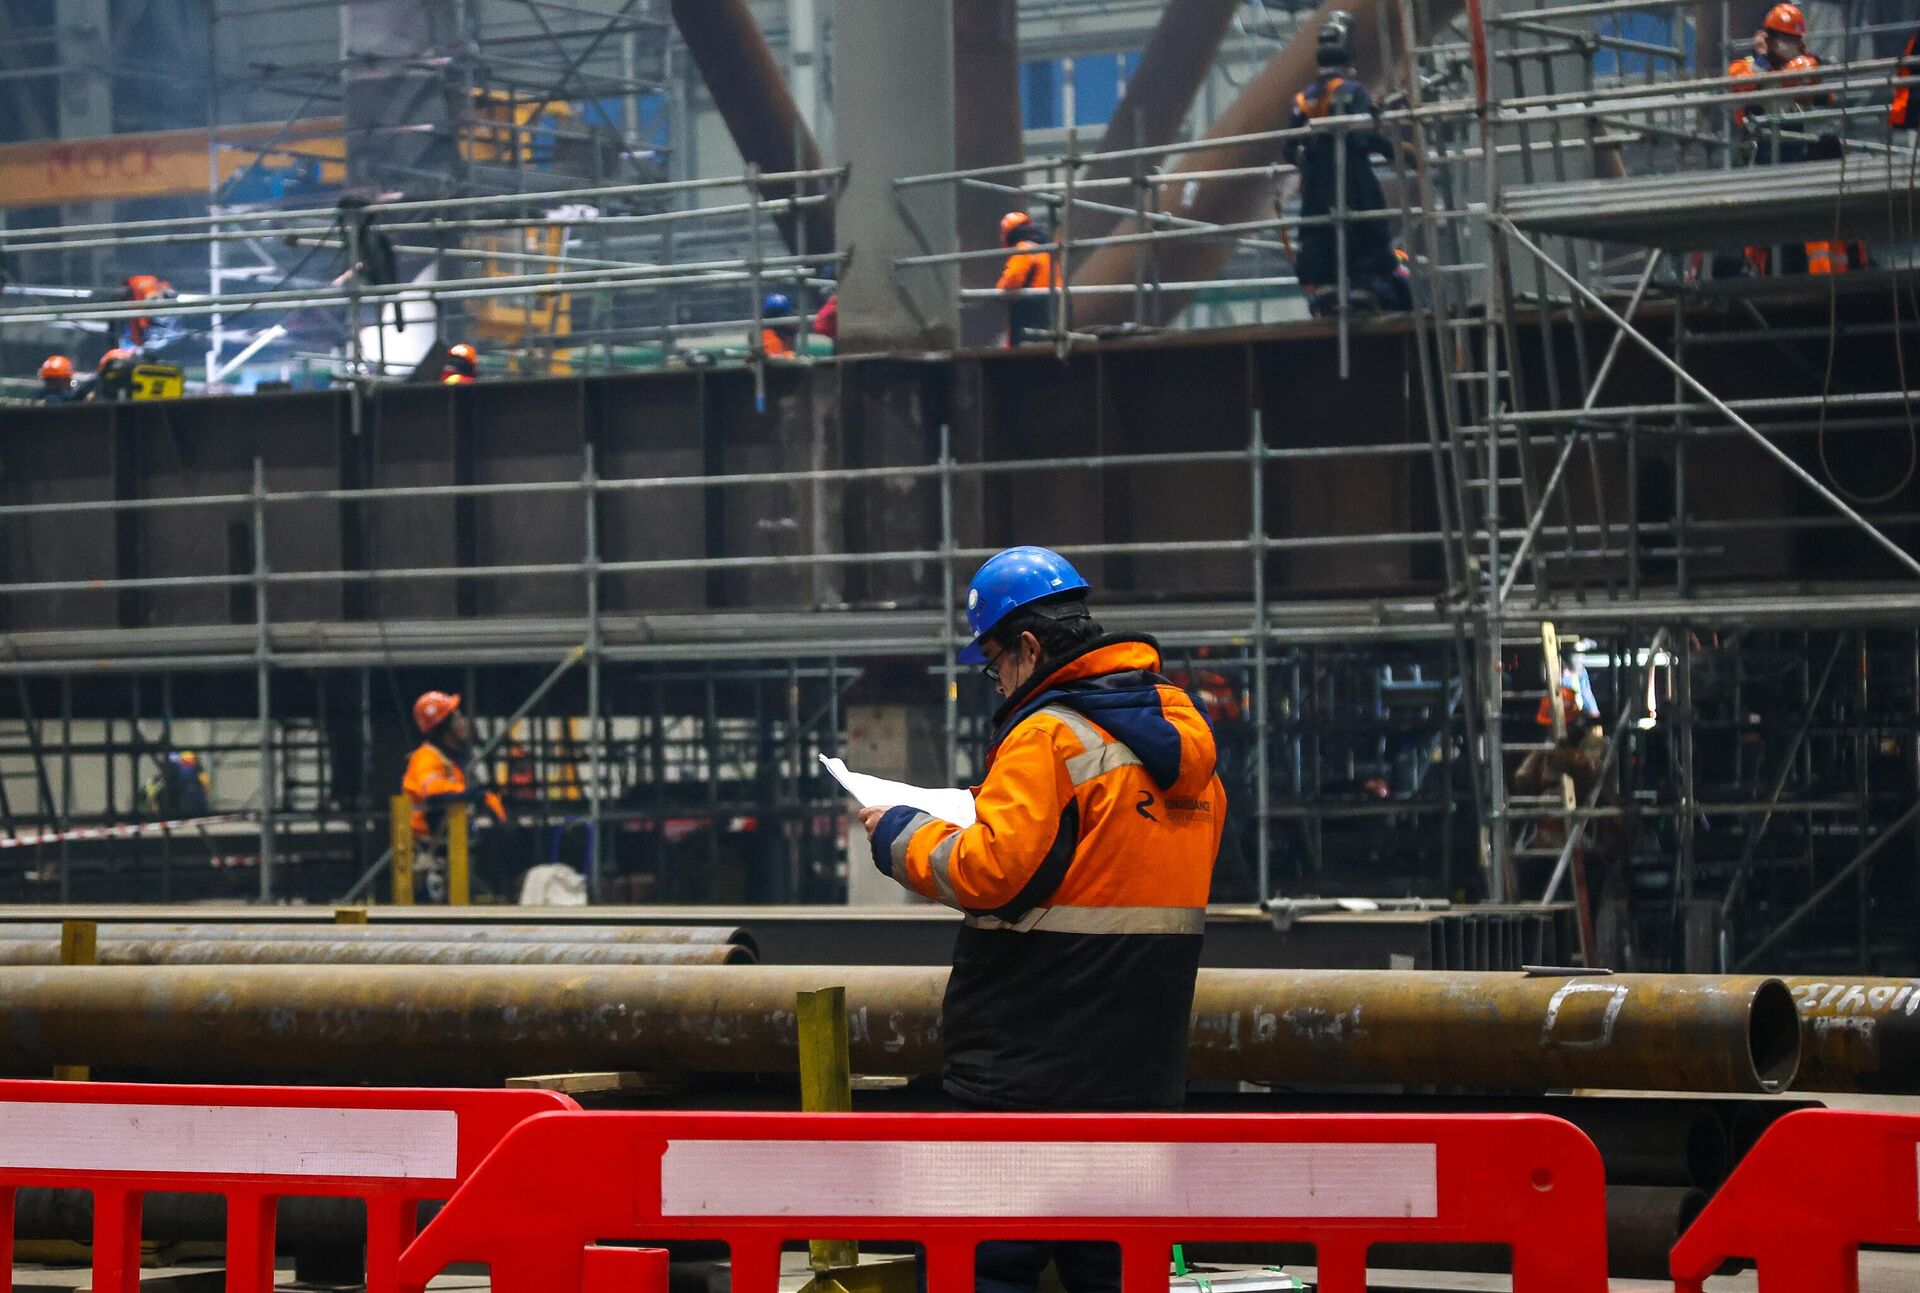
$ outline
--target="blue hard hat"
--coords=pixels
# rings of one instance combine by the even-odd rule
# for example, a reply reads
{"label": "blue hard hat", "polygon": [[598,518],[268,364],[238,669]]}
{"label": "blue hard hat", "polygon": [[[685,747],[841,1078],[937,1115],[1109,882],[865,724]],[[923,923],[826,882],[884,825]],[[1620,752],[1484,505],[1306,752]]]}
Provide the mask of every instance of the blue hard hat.
{"label": "blue hard hat", "polygon": [[1009,614],[1021,608],[1078,591],[1083,592],[1092,587],[1065,558],[1045,547],[1022,546],[1005,549],[986,561],[974,575],[967,594],[966,617],[974,638],[958,655],[959,663],[984,664],[987,658],[982,648],[983,639]]}
{"label": "blue hard hat", "polygon": [[790,297],[783,293],[771,293],[763,299],[763,313],[770,315],[783,315],[793,313],[793,303]]}

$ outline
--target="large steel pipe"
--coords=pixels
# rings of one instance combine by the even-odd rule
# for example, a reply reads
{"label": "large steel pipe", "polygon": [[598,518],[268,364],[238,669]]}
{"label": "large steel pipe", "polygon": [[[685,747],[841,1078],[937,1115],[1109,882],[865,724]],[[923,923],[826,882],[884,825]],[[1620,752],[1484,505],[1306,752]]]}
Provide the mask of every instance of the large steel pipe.
{"label": "large steel pipe", "polygon": [[[1293,97],[1317,77],[1316,35],[1328,13],[1341,8],[1355,15],[1354,50],[1360,76],[1377,83],[1383,72],[1379,36],[1379,0],[1327,0],[1303,21],[1297,33],[1171,169],[1174,174],[1265,167],[1281,162],[1279,141],[1215,144],[1210,141],[1280,130],[1288,125]],[[1256,174],[1201,179],[1161,188],[1170,214],[1223,225],[1255,218],[1270,205],[1274,185],[1268,176]],[[1164,281],[1198,281],[1214,277],[1233,254],[1237,237],[1183,237],[1158,246],[1158,277]],[[1073,275],[1074,286],[1124,285],[1135,282],[1136,245],[1124,244],[1097,248]],[[1075,297],[1074,318],[1077,326],[1116,325],[1127,321],[1133,300],[1121,292]],[[1462,7],[1463,0],[1433,0],[1427,9],[1435,25],[1449,23]],[[1184,297],[1165,296],[1160,319],[1170,321],[1184,305]],[[1139,232],[1130,220],[1117,227],[1116,233]]]}
{"label": "large steel pipe", "polygon": [[1805,976],[1785,978],[1798,1007],[1802,1032],[1803,1062],[1797,1088],[1808,1090],[1920,1094],[1920,979],[1819,977]]}
{"label": "large steel pipe", "polygon": [[[796,992],[840,983],[847,987],[853,1065],[863,1072],[919,1076],[937,1070],[944,971],[909,967],[509,967],[253,966],[121,968],[111,967],[0,968],[0,1071],[25,1074],[63,1063],[191,1075],[304,1074],[389,1082],[436,1078],[487,1082],[512,1073],[607,1069],[786,1074],[796,1065],[793,1005]],[[1560,979],[1489,973],[1202,971],[1196,996],[1191,1047],[1193,1077],[1275,1082],[1518,1088],[1577,1087],[1773,1091],[1792,1081],[1800,1040],[1790,995],[1777,979],[1694,976],[1624,976]]]}
{"label": "large steel pipe", "polygon": [[[1250,1079],[1271,1074],[1296,1083],[1334,1084],[1376,1080],[1477,1087],[1615,1087],[1624,1089],[1774,1092],[1792,1084],[1801,1048],[1790,995],[1780,980],[1754,976],[1627,975],[1559,977],[1496,973],[1299,972],[1271,975],[1254,970],[1202,973],[1196,996],[1190,1052],[1193,1077]],[[1353,1073],[1390,1071],[1399,1078],[1357,1078]]]}
{"label": "large steel pipe", "polygon": [[[563,925],[454,924],[446,923],[356,925],[239,923],[170,924],[164,923],[115,923],[99,925],[97,933],[100,943],[130,939],[322,941],[415,941],[493,943],[738,945],[758,954],[750,932],[740,927],[717,926]],[[0,939],[58,939],[59,926],[46,924],[0,924]]]}
{"label": "large steel pipe", "polygon": [[[107,966],[248,964],[437,965],[612,965],[617,966],[748,965],[756,959],[750,948],[731,943],[505,942],[464,942],[429,939],[335,938],[199,938],[163,937],[102,939],[97,946],[97,964]],[[0,966],[49,966],[60,964],[58,941],[0,938]]]}

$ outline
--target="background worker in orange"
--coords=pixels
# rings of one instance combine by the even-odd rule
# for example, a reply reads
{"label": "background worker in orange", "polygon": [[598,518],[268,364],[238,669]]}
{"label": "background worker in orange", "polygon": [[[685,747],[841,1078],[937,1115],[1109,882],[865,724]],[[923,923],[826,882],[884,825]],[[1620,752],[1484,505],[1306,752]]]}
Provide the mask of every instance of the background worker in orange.
{"label": "background worker in orange", "polygon": [[440,380],[442,384],[453,385],[473,383],[477,380],[477,352],[472,345],[462,342],[450,347],[442,369]]}
{"label": "background worker in orange", "polygon": [[761,344],[764,355],[769,358],[789,358],[795,355],[795,344],[798,334],[798,320],[793,301],[787,294],[775,292],[763,298]]}
{"label": "background worker in orange", "polygon": [[[997,290],[1009,293],[1056,287],[1055,264],[1052,252],[1044,249],[1048,237],[1023,210],[1003,214],[1000,226],[1003,245],[1013,250],[996,284]],[[1012,295],[1007,298],[1008,319],[1007,346],[1016,346],[1027,340],[1039,340],[1050,334],[1052,326],[1052,304],[1050,296]]]}
{"label": "background worker in orange", "polygon": [[[1752,165],[1785,164],[1838,159],[1844,147],[1832,123],[1813,123],[1795,118],[1809,110],[1835,103],[1831,91],[1815,90],[1802,96],[1745,102],[1735,109],[1734,122],[1744,137],[1742,147]],[[1807,25],[1803,11],[1795,3],[1774,4],[1755,36],[1753,53],[1733,62],[1728,69],[1729,77],[1745,77],[1770,72],[1800,71],[1815,72],[1822,64],[1806,47]],[[1838,273],[1867,267],[1865,247],[1857,241],[1832,241],[1823,239],[1778,247],[1748,247],[1744,253],[1749,269],[1756,274]],[[1817,77],[1774,84],[1817,86]],[[1744,82],[1734,86],[1735,93],[1756,88],[1756,83]]]}
{"label": "background worker in orange", "polygon": [[413,718],[424,739],[409,758],[401,789],[413,804],[412,827],[417,840],[429,843],[438,836],[447,806],[457,802],[486,806],[498,822],[506,821],[505,807],[497,795],[481,786],[470,786],[460,758],[471,740],[471,727],[460,707],[460,695],[428,690],[413,705]]}
{"label": "background worker in orange", "polygon": [[[1211,875],[1227,811],[1210,728],[1189,694],[1162,676],[1160,651],[1150,638],[1102,633],[1086,604],[1090,586],[1064,558],[1043,547],[1001,551],[980,568],[968,592],[967,618],[975,637],[958,659],[982,666],[1001,696],[983,782],[974,791],[978,821],[964,828],[903,805],[862,810],[875,865],[904,887],[964,912],[942,1012],[945,1091],[964,1107],[1004,1110],[1177,1109],[1185,1098],[1187,1036]],[[1111,1293],[1120,1287],[1116,1244],[1007,1242],[982,1243],[976,1256],[976,1289],[984,1293],[1022,1293],[1034,1289],[1051,1259],[1069,1293]]]}
{"label": "background worker in orange", "polygon": [[38,374],[42,384],[39,400],[44,403],[54,404],[76,401],[83,393],[76,388],[72,361],[66,355],[51,355],[41,364]]}

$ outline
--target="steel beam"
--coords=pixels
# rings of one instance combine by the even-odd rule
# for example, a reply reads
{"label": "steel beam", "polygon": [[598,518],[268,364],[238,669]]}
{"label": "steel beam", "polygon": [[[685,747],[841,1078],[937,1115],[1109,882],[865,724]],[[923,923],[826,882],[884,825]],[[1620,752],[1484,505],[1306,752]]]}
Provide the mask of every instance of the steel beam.
{"label": "steel beam", "polygon": [[[1097,148],[1102,153],[1172,143],[1212,68],[1223,39],[1242,0],[1169,0]],[[1085,179],[1091,181],[1130,176],[1132,163],[1108,159],[1089,166]],[[1075,214],[1079,231],[1085,237],[1108,232],[1113,222],[1083,208]]]}
{"label": "steel beam", "polygon": [[[1281,142],[1275,141],[1208,146],[1208,141],[1283,129],[1287,126],[1293,96],[1312,82],[1316,74],[1315,48],[1317,32],[1328,13],[1341,8],[1355,16],[1354,43],[1358,72],[1367,81],[1376,81],[1382,72],[1377,7],[1383,0],[1328,0],[1301,24],[1295,37],[1276,55],[1173,169],[1175,174],[1278,165]],[[1168,210],[1176,216],[1228,225],[1255,218],[1272,195],[1272,181],[1267,175],[1255,174],[1202,180],[1171,190]],[[1212,279],[1233,253],[1235,237],[1173,239],[1159,245],[1160,275],[1168,281]],[[1073,277],[1074,286],[1128,284],[1134,282],[1134,248],[1123,244],[1101,248],[1087,257]],[[1076,299],[1076,326],[1087,327],[1124,323],[1133,306],[1130,297],[1100,294]],[[1433,0],[1429,7],[1432,23],[1442,26],[1461,10],[1463,0]],[[1164,296],[1162,322],[1169,321],[1185,303],[1183,297]],[[1129,221],[1117,233],[1138,232]]]}
{"label": "steel beam", "polygon": [[[821,169],[819,145],[803,121],[773,53],[754,18],[747,0],[673,0],[671,14],[735,143],[747,163],[769,173]],[[789,247],[820,252],[835,246],[833,208],[824,204],[774,217]],[[772,201],[798,196],[793,184],[769,183],[762,196]]]}

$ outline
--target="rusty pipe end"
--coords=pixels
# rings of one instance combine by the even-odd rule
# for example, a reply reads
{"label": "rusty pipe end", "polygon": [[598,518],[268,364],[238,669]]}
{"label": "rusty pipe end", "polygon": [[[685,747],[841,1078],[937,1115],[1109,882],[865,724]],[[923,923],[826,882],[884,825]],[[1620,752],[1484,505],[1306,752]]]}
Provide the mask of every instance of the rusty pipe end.
{"label": "rusty pipe end", "polygon": [[1763,981],[1755,991],[1748,1029],[1748,1051],[1759,1090],[1769,1094],[1789,1090],[1799,1069],[1802,1042],[1798,1015],[1791,992],[1782,980],[1770,978]]}

